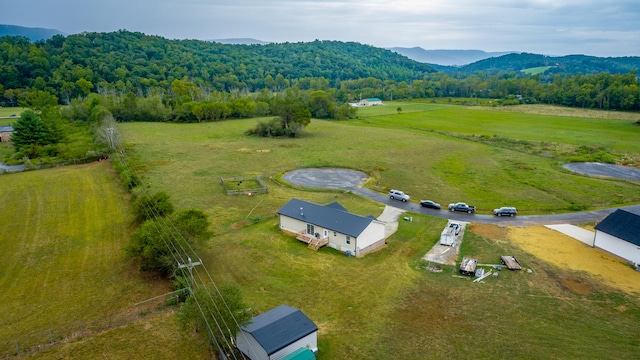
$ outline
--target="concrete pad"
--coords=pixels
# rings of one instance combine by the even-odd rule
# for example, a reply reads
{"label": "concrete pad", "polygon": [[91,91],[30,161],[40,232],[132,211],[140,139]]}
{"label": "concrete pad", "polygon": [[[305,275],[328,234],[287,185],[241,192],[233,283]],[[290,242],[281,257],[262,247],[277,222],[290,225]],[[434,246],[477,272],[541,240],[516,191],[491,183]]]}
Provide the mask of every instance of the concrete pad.
{"label": "concrete pad", "polygon": [[405,211],[405,210],[386,205],[384,210],[382,214],[378,216],[378,220],[385,223],[385,238],[387,238],[397,231],[398,227],[399,219]]}
{"label": "concrete pad", "polygon": [[590,246],[593,246],[595,236],[595,232],[590,231],[573,225],[567,224],[559,224],[557,225],[546,225],[544,226],[550,229],[555,230],[569,236],[586,244]]}

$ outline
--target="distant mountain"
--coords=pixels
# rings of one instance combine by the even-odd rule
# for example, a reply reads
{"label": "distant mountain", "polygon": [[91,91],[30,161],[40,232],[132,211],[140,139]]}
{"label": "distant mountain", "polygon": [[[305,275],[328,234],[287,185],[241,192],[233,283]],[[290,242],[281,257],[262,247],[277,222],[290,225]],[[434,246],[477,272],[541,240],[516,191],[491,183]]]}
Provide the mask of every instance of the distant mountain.
{"label": "distant mountain", "polygon": [[242,45],[263,45],[270,44],[270,42],[263,41],[251,38],[228,38],[226,39],[216,39],[212,40],[212,41],[223,44]]}
{"label": "distant mountain", "polygon": [[501,56],[507,54],[515,53],[514,51],[502,52],[487,52],[480,50],[426,50],[420,47],[407,48],[399,47],[388,48],[390,50],[419,62],[438,65],[453,66],[458,66],[470,64],[484,59]]}
{"label": "distant mountain", "polygon": [[28,38],[32,41],[45,40],[50,38],[55,35],[65,35],[64,33],[56,29],[36,28],[25,27],[12,25],[8,25],[0,24],[0,36],[23,36]]}
{"label": "distant mountain", "polygon": [[595,74],[606,72],[613,74],[624,74],[633,71],[639,72],[640,66],[640,57],[635,56],[627,57],[608,57],[606,58],[582,55],[554,56],[550,56],[526,53],[515,53],[491,58],[484,59],[471,64],[459,67],[434,67],[438,70],[448,73],[465,73],[469,74],[483,72],[490,74],[500,72],[517,72],[532,68],[549,67],[544,73],[544,75],[562,74]]}

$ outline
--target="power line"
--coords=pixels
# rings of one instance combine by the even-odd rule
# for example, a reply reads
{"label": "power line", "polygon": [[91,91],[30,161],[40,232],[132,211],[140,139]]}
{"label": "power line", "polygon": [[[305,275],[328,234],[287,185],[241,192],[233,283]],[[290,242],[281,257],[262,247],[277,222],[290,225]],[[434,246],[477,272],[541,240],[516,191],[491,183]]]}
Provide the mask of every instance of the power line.
{"label": "power line", "polygon": [[[170,254],[176,262],[178,269],[188,268],[190,275],[190,281],[193,287],[196,279],[193,275],[194,267],[198,279],[201,285],[214,307],[220,322],[216,317],[213,310],[207,304],[206,308],[225,342],[230,354],[235,358],[234,346],[226,340],[225,332],[220,323],[222,323],[228,332],[231,338],[233,337],[222,313],[208,289],[200,274],[195,266],[199,265],[204,269],[210,284],[212,285],[234,323],[239,330],[240,326],[237,320],[212,277],[195,251],[169,218],[160,215],[154,207],[146,203],[142,202],[142,206],[149,210],[153,217],[154,226],[158,232],[160,238],[167,248]],[[219,351],[223,352],[216,338],[211,325],[208,320],[203,308],[194,291],[191,289],[192,296],[201,314],[209,332]],[[130,174],[135,174],[127,162],[122,159],[125,154],[124,150],[121,150],[120,163],[128,170]],[[158,227],[161,220],[170,236],[174,238],[175,242],[170,239],[165,239],[164,234]],[[199,260],[194,263],[191,259],[189,253]],[[143,187],[142,190],[144,195],[148,195],[147,189]],[[240,332],[242,336],[246,336],[245,332]],[[183,253],[186,257],[187,261],[184,260]],[[183,247],[183,243],[187,248]]]}

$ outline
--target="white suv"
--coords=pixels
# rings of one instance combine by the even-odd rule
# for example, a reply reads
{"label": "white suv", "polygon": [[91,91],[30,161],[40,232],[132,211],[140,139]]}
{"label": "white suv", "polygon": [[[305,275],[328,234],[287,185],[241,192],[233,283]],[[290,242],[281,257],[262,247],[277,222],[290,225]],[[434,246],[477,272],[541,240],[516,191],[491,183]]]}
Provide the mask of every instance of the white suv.
{"label": "white suv", "polygon": [[401,191],[392,189],[391,191],[390,189],[389,195],[390,199],[394,200],[400,200],[404,202],[409,201],[410,197],[410,196]]}

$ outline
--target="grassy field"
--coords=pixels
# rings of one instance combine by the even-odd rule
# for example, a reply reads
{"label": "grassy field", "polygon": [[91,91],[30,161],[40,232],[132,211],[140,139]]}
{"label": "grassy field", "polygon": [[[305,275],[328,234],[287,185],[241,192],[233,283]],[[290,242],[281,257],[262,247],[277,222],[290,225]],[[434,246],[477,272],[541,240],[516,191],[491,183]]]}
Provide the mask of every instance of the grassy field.
{"label": "grassy field", "polygon": [[[276,211],[293,196],[321,204],[337,201],[355,214],[379,216],[385,205],[338,191],[294,189],[277,181],[281,173],[303,167],[348,167],[370,173],[369,187],[382,192],[392,187],[404,190],[414,198],[429,197],[442,203],[463,200],[475,203],[483,213],[506,203],[517,205],[520,213],[544,213],[566,211],[573,207],[599,207],[640,202],[638,184],[577,176],[562,170],[552,158],[499,148],[446,133],[474,134],[473,121],[491,122],[491,114],[508,122],[517,122],[522,114],[459,109],[445,105],[402,103],[370,109],[378,113],[351,122],[312,121],[301,139],[266,139],[243,136],[244,131],[254,126],[256,119],[201,124],[129,123],[119,125],[125,139],[148,166],[144,176],[151,189],[166,191],[178,209],[194,207],[209,213],[213,238],[198,246],[199,255],[217,283],[235,282],[256,314],[284,303],[300,309],[319,325],[319,359],[368,359],[515,358],[634,359],[640,346],[637,325],[640,321],[640,294],[610,286],[591,273],[544,261],[544,251],[528,252],[527,246],[499,233],[468,229],[460,253],[479,257],[485,263],[496,263],[500,255],[515,254],[530,272],[502,271],[499,278],[477,283],[455,277],[455,267],[443,267],[442,273],[427,272],[420,259],[438,239],[446,220],[411,213],[413,221],[403,221],[385,247],[358,260],[326,247],[316,252],[278,231]],[[0,257],[0,285],[6,290],[0,303],[0,336],[11,348],[14,337],[47,329],[58,323],[98,320],[110,312],[129,309],[132,303],[163,292],[167,285],[144,279],[125,259],[121,249],[130,231],[129,203],[105,163],[96,164],[1,176],[0,198],[0,225],[4,229],[1,240],[6,250]],[[175,318],[167,311],[43,351],[39,358],[125,358],[156,351],[155,359],[174,358],[178,354],[196,359],[211,356],[192,334],[179,335]],[[218,177],[263,175],[270,193],[251,196],[226,196]],[[561,119],[527,113],[536,128],[499,126],[500,136],[511,137],[521,133],[532,138]],[[597,129],[604,126],[593,119],[575,116],[569,120]],[[437,132],[429,127],[427,118],[436,118]],[[620,133],[603,131],[602,140]],[[595,134],[585,138],[594,142]]]}
{"label": "grassy field", "polygon": [[552,67],[550,66],[540,66],[542,67],[537,67],[529,68],[521,70],[520,71],[529,75],[535,75],[543,73],[550,68]]}
{"label": "grassy field", "polygon": [[[131,230],[132,217],[127,196],[121,188],[107,162],[80,165],[0,176],[0,230],[0,245],[3,250],[0,254],[0,334],[0,357],[14,352],[17,342],[20,349],[48,343],[50,334],[55,341],[79,332],[81,322],[84,330],[88,332],[98,324],[108,325],[111,321],[123,324],[122,328],[111,329],[105,336],[125,338],[142,334],[140,326],[135,324],[136,314],[135,303],[166,292],[168,288],[166,283],[138,275],[137,268],[126,261],[123,247]],[[87,340],[95,346],[93,354],[112,354],[117,348],[113,343],[103,343],[99,340]],[[174,330],[149,326],[147,336],[170,337]],[[148,349],[148,344],[129,341],[128,351]],[[175,354],[180,343],[177,338],[175,342],[167,341],[166,346]],[[64,350],[58,358],[95,358],[98,356],[64,355]],[[176,325],[174,320],[163,319],[162,323]],[[71,342],[81,344],[85,341],[80,338]],[[130,358],[131,352],[121,358]]]}
{"label": "grassy field", "polygon": [[[623,181],[590,178],[573,174],[561,168],[555,160],[428,131],[426,117],[449,109],[371,118],[349,122],[313,121],[302,138],[294,139],[264,139],[244,136],[242,132],[256,124],[254,119],[202,124],[130,123],[120,125],[124,136],[131,141],[144,160],[150,164],[146,177],[154,187],[173,195],[173,200],[179,208],[194,206],[215,213],[223,213],[232,221],[242,215],[243,209],[252,208],[253,199],[220,197],[223,193],[217,177],[264,174],[270,176],[303,167],[342,167],[359,169],[371,175],[370,187],[383,193],[392,188],[400,188],[416,200],[428,198],[443,204],[464,201],[475,204],[480,213],[489,213],[493,209],[505,205],[516,206],[522,214],[563,212],[581,209],[607,207],[640,202],[638,185]],[[622,130],[590,135],[590,141],[607,141],[604,135],[626,139],[625,147],[639,153],[638,146]],[[468,110],[457,110],[469,118],[476,115],[488,118],[495,116],[508,121],[509,113]],[[435,119],[441,128],[461,132],[468,128],[469,122],[449,122]],[[255,210],[257,216],[273,213],[282,203],[264,204]],[[533,137],[544,129],[525,131],[523,125],[512,130]],[[510,136],[509,127],[503,127],[502,136]],[[189,191],[177,190],[176,183]],[[560,117],[575,122],[582,119]]]}
{"label": "grassy field", "polygon": [[[26,108],[16,107],[0,107],[0,117],[4,117],[13,115],[14,114],[19,116]],[[0,125],[2,125],[10,123],[16,120],[12,119],[0,119]]]}
{"label": "grassy field", "polygon": [[[456,269],[445,267],[443,273],[432,273],[421,268],[420,259],[437,240],[446,221],[413,214],[413,222],[403,222],[386,247],[361,259],[348,258],[330,248],[314,252],[279,231],[275,211],[293,196],[322,204],[337,200],[353,213],[378,216],[383,210],[383,205],[336,191],[307,191],[278,184],[278,174],[302,167],[347,167],[365,171],[371,175],[369,186],[382,192],[392,187],[407,191],[415,200],[427,196],[442,203],[464,199],[479,206],[485,212],[500,203],[514,204],[525,213],[565,211],[572,207],[600,207],[640,201],[637,184],[577,176],[561,170],[553,159],[503,149],[447,135],[447,131],[472,134],[487,127],[473,124],[474,120],[490,123],[492,115],[507,122],[531,121],[536,127],[527,131],[525,126],[495,126],[505,138],[521,134],[534,139],[540,131],[554,133],[547,126],[569,129],[571,120],[596,130],[607,128],[591,118],[559,118],[542,115],[481,111],[426,104],[400,104],[403,114],[383,116],[386,107],[371,108],[378,116],[364,116],[361,120],[346,122],[313,121],[301,139],[262,139],[243,136],[243,132],[255,124],[255,119],[191,125],[122,123],[123,136],[149,165],[145,177],[152,189],[167,191],[178,208],[197,207],[209,213],[214,235],[198,252],[217,282],[236,282],[255,312],[262,312],[283,303],[300,308],[319,325],[319,359],[425,359],[474,357],[479,358],[576,358],[635,358],[638,346],[637,323],[640,319],[640,294],[622,292],[599,281],[596,276],[547,263],[510,241],[467,232],[462,254],[478,256],[488,262],[497,262],[500,255],[515,254],[532,273],[502,271],[498,280],[479,284],[453,277]],[[256,196],[226,196],[216,178],[230,176],[264,174],[270,193]],[[599,135],[579,129],[588,141],[617,141],[622,132],[614,129]],[[588,283],[593,286],[587,293],[565,283]],[[442,133],[431,132],[427,124],[432,117]],[[621,145],[637,152],[630,140]],[[578,141],[568,131],[568,142]]]}

